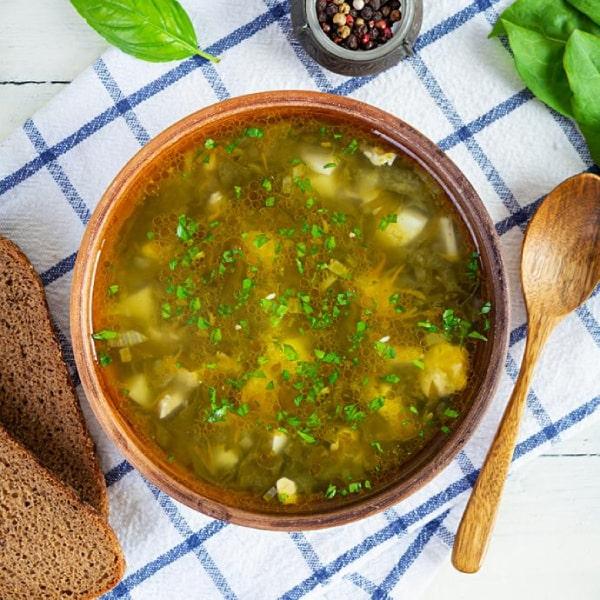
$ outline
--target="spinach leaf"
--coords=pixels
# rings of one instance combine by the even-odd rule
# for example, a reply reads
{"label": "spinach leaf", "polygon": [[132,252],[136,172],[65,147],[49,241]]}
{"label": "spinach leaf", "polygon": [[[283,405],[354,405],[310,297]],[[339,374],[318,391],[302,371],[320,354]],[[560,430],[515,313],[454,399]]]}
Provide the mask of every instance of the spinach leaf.
{"label": "spinach leaf", "polygon": [[576,30],[570,37],[567,43],[564,58],[564,65],[573,94],[572,103],[573,113],[588,144],[592,157],[600,165],[600,38],[581,31]]}
{"label": "spinach leaf", "polygon": [[188,15],[177,0],[71,0],[72,4],[87,23],[111,44],[123,51],[145,61],[158,62],[182,59],[196,54],[213,62],[219,61],[215,57],[198,49],[196,33]]}
{"label": "spinach leaf", "polygon": [[[600,27],[583,14],[577,10],[565,0],[517,0],[502,13],[498,21],[490,34],[490,37],[507,34],[504,23],[508,21],[521,27],[532,30],[551,40],[566,42],[569,36],[576,28],[600,36]],[[582,3],[587,2],[596,4],[598,0],[573,0],[572,5],[577,1]]]}
{"label": "spinach leaf", "polygon": [[566,116],[571,117],[571,92],[567,76],[563,67],[563,58],[565,46],[564,42],[550,39],[535,30],[523,28],[508,21],[503,21],[503,25],[508,35],[510,46],[513,51],[516,66],[519,74],[527,86],[538,98],[557,111]]}
{"label": "spinach leaf", "polygon": [[568,0],[570,4],[571,4],[580,11],[585,14],[591,19],[600,25],[600,3],[596,0]]}

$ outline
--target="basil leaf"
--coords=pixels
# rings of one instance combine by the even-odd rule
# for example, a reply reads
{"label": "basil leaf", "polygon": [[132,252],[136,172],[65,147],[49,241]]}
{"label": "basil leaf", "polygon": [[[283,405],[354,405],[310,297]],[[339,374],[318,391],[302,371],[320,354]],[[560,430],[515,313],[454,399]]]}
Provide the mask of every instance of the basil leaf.
{"label": "basil leaf", "polygon": [[[489,37],[507,34],[505,23],[507,21],[524,28],[535,31],[547,38],[557,41],[566,41],[572,32],[577,28],[600,36],[600,28],[587,17],[576,9],[565,0],[518,0],[502,12]],[[572,5],[576,1],[583,3],[596,4],[598,0],[573,0]]]}
{"label": "basil leaf", "polygon": [[573,113],[588,144],[592,157],[596,163],[600,164],[600,38],[581,31],[576,30],[570,37],[567,43],[564,58],[564,65],[573,94],[572,103]]}
{"label": "basil leaf", "polygon": [[571,4],[580,11],[585,14],[591,19],[600,25],[600,3],[596,0],[568,0],[570,4]]}
{"label": "basil leaf", "polygon": [[563,65],[565,43],[548,38],[537,31],[518,26],[511,22],[503,20],[503,25],[508,35],[510,46],[513,51],[516,67],[522,79],[534,94],[542,101],[565,116],[572,117],[571,110],[571,92],[566,74]]}
{"label": "basil leaf", "polygon": [[196,54],[213,62],[219,61],[215,57],[198,49],[197,37],[189,16],[177,0],[70,0],[74,7],[90,26],[111,44],[124,52],[146,61],[157,62],[179,60]]}

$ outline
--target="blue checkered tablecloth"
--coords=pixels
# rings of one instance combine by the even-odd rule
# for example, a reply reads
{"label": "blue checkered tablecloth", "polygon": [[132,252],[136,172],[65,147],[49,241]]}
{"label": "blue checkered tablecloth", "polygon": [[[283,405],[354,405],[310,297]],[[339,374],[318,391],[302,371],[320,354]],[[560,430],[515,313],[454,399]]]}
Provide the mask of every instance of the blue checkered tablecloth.
{"label": "blue checkered tablecloth", "polygon": [[[98,447],[109,488],[112,523],[123,545],[128,565],[126,577],[106,598],[189,600],[193,599],[416,598],[449,553],[458,520],[517,374],[526,336],[525,315],[518,278],[519,249],[527,221],[545,193],[568,176],[594,167],[581,136],[572,123],[538,103],[519,81],[505,43],[485,38],[507,0],[425,0],[425,18],[414,56],[379,76],[348,78],[326,72],[308,58],[292,37],[287,1],[210,2],[183,1],[197,27],[203,46],[223,60],[216,66],[197,58],[169,64],[142,63],[111,49],[62,93],[0,146],[0,232],[22,246],[42,276],[67,357],[74,371],[68,333],[68,299],[73,265],[83,230],[103,190],[128,159],[153,136],[188,113],[228,97],[268,89],[314,89],[364,100],[404,119],[438,143],[463,170],[481,196],[497,227],[512,286],[512,317],[509,356],[496,400],[472,439],[454,462],[420,492],[384,513],[348,526],[317,532],[284,534],[251,530],[215,521],[178,504],[142,478],[119,454],[100,429],[82,396],[82,405]],[[600,415],[600,297],[598,293],[557,329],[544,354],[531,392],[515,460],[518,464]]]}

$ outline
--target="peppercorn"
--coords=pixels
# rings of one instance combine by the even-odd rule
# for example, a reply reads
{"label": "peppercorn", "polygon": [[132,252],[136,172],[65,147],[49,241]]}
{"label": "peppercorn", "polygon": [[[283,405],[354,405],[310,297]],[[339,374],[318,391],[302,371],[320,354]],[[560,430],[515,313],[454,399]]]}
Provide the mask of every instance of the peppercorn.
{"label": "peppercorn", "polygon": [[340,25],[345,25],[346,21],[346,16],[341,13],[336,13],[333,17],[332,21],[335,25],[342,26]]}
{"label": "peppercorn", "polygon": [[353,8],[357,10],[358,11],[362,10],[364,8],[365,4],[364,0],[353,0]]}
{"label": "peppercorn", "polygon": [[347,47],[352,50],[356,50],[358,47],[358,40],[356,36],[357,35],[351,34],[346,41]]}
{"label": "peppercorn", "polygon": [[383,16],[384,17],[388,17],[391,11],[391,9],[388,5],[381,7],[381,12]]}
{"label": "peppercorn", "polygon": [[327,0],[317,0],[317,11],[324,11],[327,5]]}
{"label": "peppercorn", "polygon": [[331,31],[331,26],[327,23],[322,23],[321,26],[323,32],[328,33]]}
{"label": "peppercorn", "polygon": [[347,3],[343,3],[339,8],[339,12],[345,15],[349,14],[350,12],[350,5]]}
{"label": "peppercorn", "polygon": [[328,4],[326,9],[326,13],[328,17],[331,17],[338,13],[338,9],[336,5],[332,4]]}
{"label": "peppercorn", "polygon": [[370,0],[369,4],[374,11],[378,11],[380,9],[381,5],[381,0]]}
{"label": "peppercorn", "polygon": [[390,15],[390,19],[392,22],[396,22],[400,20],[401,16],[401,14],[399,10],[395,9],[391,11]]}
{"label": "peppercorn", "polygon": [[365,8],[363,8],[361,12],[361,16],[366,20],[370,20],[372,18],[374,10],[369,6],[365,6]]}
{"label": "peppercorn", "polygon": [[354,19],[352,15],[350,14],[346,16],[346,25],[350,26],[351,28],[354,23]]}
{"label": "peppercorn", "polygon": [[341,38],[345,39],[349,37],[351,33],[351,28],[346,25],[345,25],[338,29],[338,33]]}

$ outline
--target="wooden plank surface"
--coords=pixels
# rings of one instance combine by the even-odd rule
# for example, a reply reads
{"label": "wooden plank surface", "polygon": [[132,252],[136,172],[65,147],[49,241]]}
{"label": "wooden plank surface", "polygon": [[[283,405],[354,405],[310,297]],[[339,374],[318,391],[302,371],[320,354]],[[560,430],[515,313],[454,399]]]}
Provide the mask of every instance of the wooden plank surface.
{"label": "wooden plank surface", "polygon": [[[531,600],[561,600],[567,598],[598,600],[600,596],[600,431],[588,431],[571,440],[564,442],[511,477],[504,499],[495,536],[484,568],[478,575],[463,575],[454,571],[448,562],[437,575],[423,600],[480,600],[526,599]],[[103,51],[106,45],[77,15],[67,0],[0,0],[0,140],[58,92]]]}

